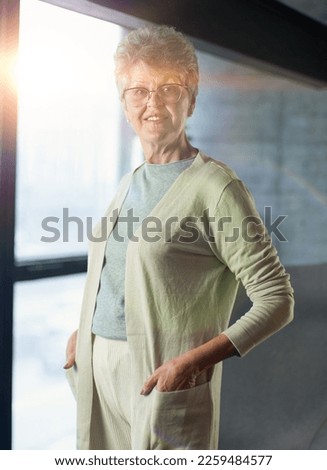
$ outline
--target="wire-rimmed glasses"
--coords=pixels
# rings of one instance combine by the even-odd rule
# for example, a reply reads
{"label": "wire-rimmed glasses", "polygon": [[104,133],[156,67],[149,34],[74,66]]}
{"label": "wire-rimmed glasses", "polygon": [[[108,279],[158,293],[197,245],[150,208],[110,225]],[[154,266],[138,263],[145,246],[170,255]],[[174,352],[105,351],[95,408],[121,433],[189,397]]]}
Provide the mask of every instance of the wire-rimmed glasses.
{"label": "wire-rimmed glasses", "polygon": [[146,105],[148,101],[153,93],[157,93],[157,95],[163,103],[168,104],[173,104],[178,102],[181,97],[183,88],[187,89],[188,87],[180,84],[174,83],[164,84],[160,86],[155,90],[149,90],[144,87],[136,87],[125,89],[121,98],[125,99],[126,104],[131,106],[138,107]]}

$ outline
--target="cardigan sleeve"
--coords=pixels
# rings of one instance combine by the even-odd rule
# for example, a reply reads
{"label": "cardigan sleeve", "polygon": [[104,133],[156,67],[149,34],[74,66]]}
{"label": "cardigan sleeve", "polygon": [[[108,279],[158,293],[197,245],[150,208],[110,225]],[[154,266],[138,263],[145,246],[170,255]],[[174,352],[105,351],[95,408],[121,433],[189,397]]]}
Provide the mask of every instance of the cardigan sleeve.
{"label": "cardigan sleeve", "polygon": [[224,332],[242,357],[254,347],[292,321],[294,306],[293,290],[290,283],[290,279],[280,261],[266,229],[255,207],[252,196],[240,180],[232,180],[225,188],[216,207],[214,220],[215,228],[215,241],[212,245],[213,250],[218,258],[233,272],[237,280],[242,283],[252,303],[252,308],[233,324],[228,327]]}

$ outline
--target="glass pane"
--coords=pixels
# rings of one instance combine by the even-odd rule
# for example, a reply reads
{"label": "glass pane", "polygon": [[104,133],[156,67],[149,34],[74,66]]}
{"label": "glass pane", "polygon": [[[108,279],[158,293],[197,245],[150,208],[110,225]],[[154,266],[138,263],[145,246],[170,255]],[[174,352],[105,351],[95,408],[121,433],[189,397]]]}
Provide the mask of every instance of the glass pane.
{"label": "glass pane", "polygon": [[290,80],[264,73],[199,51],[201,77],[200,90],[194,115],[188,123],[188,132],[194,144],[211,156],[224,162],[232,168],[247,185],[253,194],[258,208],[272,234],[273,241],[278,250],[283,263],[288,266],[318,264],[327,262],[327,233],[325,229],[327,217],[327,201],[326,118],[327,91],[311,88]]}
{"label": "glass pane", "polygon": [[120,132],[122,120],[122,113],[113,75],[113,54],[122,31],[119,26],[97,19],[79,14],[35,0],[21,0],[19,76],[18,170],[17,179],[17,206],[16,259],[23,259],[85,253],[87,245],[86,226],[88,221],[94,224],[103,213],[116,188],[120,173]]}
{"label": "glass pane", "polygon": [[15,283],[14,336],[14,369],[13,386],[14,390],[13,409],[13,449],[75,449],[75,404],[73,396],[65,377],[64,371],[66,342],[71,333],[77,328],[85,278],[84,274],[33,281]]}

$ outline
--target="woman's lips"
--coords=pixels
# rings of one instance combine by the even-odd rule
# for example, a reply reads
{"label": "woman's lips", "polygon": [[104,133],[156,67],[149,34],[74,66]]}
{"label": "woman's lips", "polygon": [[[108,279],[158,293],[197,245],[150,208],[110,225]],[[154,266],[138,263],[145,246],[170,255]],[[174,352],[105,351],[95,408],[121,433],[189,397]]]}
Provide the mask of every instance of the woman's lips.
{"label": "woman's lips", "polygon": [[156,115],[152,115],[146,118],[145,119],[145,120],[153,122],[160,121],[164,119],[164,118],[165,117]]}

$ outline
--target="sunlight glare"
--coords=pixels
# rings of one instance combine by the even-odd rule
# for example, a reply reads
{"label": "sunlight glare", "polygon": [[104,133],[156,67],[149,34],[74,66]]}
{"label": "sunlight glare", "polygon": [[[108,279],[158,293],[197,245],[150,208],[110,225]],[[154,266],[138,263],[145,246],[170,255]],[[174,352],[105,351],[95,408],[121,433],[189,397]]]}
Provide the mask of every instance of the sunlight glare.
{"label": "sunlight glare", "polygon": [[[19,95],[22,100],[28,99],[29,102],[35,99],[39,101],[46,97],[47,100],[55,101],[62,95],[66,97],[79,96],[83,93],[91,94],[90,83],[94,83],[98,92],[107,90],[111,83],[108,82],[108,76],[99,74],[98,57],[103,50],[99,50],[99,54],[94,54],[94,50],[88,47],[88,35],[91,43],[92,28],[89,23],[89,18],[78,14],[78,21],[74,21],[74,30],[71,29],[71,17],[76,18],[76,13],[35,0],[21,0],[21,15],[20,36],[18,75]],[[110,45],[116,43],[120,28],[113,25],[110,41],[103,45],[108,51],[108,63],[113,62],[110,53]],[[100,38],[104,31],[108,30],[107,23],[98,21],[97,27]],[[86,45],[81,46],[80,39],[84,35]],[[56,25],[60,25],[60,34]]]}

